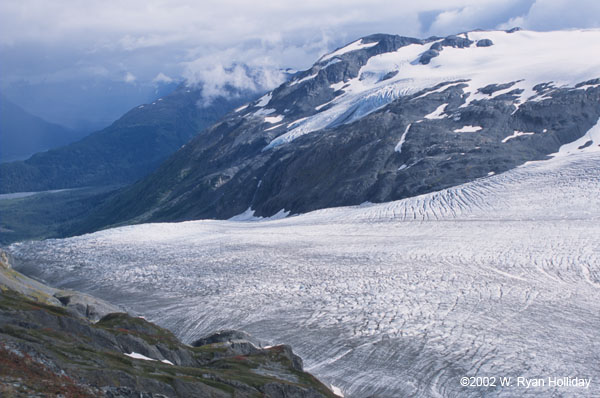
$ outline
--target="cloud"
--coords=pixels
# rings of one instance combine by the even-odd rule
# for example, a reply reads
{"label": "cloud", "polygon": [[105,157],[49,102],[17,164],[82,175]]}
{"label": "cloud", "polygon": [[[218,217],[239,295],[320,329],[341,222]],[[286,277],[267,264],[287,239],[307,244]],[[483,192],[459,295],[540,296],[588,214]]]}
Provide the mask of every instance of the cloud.
{"label": "cloud", "polygon": [[226,87],[260,90],[270,88],[281,80],[281,69],[288,67],[300,70],[308,68],[322,55],[359,37],[374,33],[387,33],[421,37],[432,35],[446,35],[477,28],[491,29],[517,25],[536,30],[599,26],[600,2],[593,0],[447,0],[394,1],[386,0],[307,0],[303,1],[279,0],[248,1],[244,0],[107,0],[100,2],[83,2],[76,0],[5,0],[0,3],[0,59],[3,71],[0,82],[3,86],[15,81],[39,82],[48,79],[83,82],[87,79],[102,79],[122,82],[126,71],[136,78],[126,77],[129,83],[153,85],[160,74],[176,80],[187,78],[192,84],[204,83],[208,98]]}
{"label": "cloud", "polygon": [[535,30],[554,30],[580,28],[600,28],[600,2],[596,0],[578,0],[574,1],[560,0],[537,0],[530,8],[526,14],[511,18],[507,23],[500,25],[501,27],[512,26],[520,26],[526,29]]}
{"label": "cloud", "polygon": [[457,33],[478,28],[488,29],[493,28],[508,21],[512,18],[521,16],[529,10],[535,0],[506,0],[502,2],[482,3],[468,5],[458,8],[450,9],[440,12],[433,20],[428,29],[428,33],[434,35],[447,35],[451,32]]}
{"label": "cloud", "polygon": [[137,77],[130,72],[126,72],[125,76],[124,77],[124,81],[127,83],[135,83]]}
{"label": "cloud", "polygon": [[251,48],[241,53],[238,49],[230,49],[214,53],[208,56],[200,57],[191,62],[186,62],[183,76],[188,84],[194,86],[202,86],[203,101],[199,105],[208,106],[214,98],[224,94],[233,95],[239,95],[243,93],[265,91],[276,87],[284,81],[285,76],[275,61],[267,56],[262,56],[262,51]]}
{"label": "cloud", "polygon": [[172,78],[168,76],[161,72],[159,72],[152,80],[152,82],[156,84],[163,83],[170,83],[174,82],[175,79]]}

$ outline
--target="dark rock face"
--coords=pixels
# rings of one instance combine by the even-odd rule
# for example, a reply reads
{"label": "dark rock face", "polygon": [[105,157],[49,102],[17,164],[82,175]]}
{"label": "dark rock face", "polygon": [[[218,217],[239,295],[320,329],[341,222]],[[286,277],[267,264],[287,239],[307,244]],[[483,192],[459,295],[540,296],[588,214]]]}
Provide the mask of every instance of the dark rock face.
{"label": "dark rock face", "polygon": [[515,84],[515,82],[508,82],[510,83],[498,84],[494,84],[488,85],[482,88],[478,89],[478,92],[489,95],[491,95],[497,91],[503,90],[509,88]]}
{"label": "dark rock face", "polygon": [[424,52],[421,56],[419,60],[420,64],[426,65],[430,62],[432,58],[439,56],[439,50],[433,49],[433,48]]}
{"label": "dark rock face", "polygon": [[441,46],[444,47],[464,48],[469,47],[472,43],[473,45],[473,41],[466,38],[452,35],[447,37],[441,42]]}
{"label": "dark rock face", "polygon": [[476,44],[477,47],[488,47],[493,45],[493,41],[489,39],[481,39],[483,40],[478,40]]}
{"label": "dark rock face", "polygon": [[462,48],[466,48],[470,46],[475,42],[464,37],[452,35],[445,38],[445,39],[436,42],[431,45],[430,49],[424,52],[419,59],[419,63],[426,65],[432,60],[430,59],[437,57],[443,49],[445,47]]}
{"label": "dark rock face", "polygon": [[[123,313],[108,314],[95,324],[71,314],[63,308],[40,303],[0,285],[0,391],[8,396],[39,396],[40,391],[75,398],[99,397],[120,398],[137,397],[152,398],[175,397],[232,397],[307,398],[336,397],[331,391],[312,376],[303,372],[301,360],[286,346],[278,346],[262,349],[256,347],[250,352],[225,352],[219,344],[202,345],[195,348],[181,343],[170,332],[139,318],[135,318]],[[249,336],[242,332],[230,332],[237,337]],[[210,341],[222,340],[222,336],[214,338]]]}
{"label": "dark rock face", "polygon": [[211,344],[224,343],[230,343],[234,341],[246,341],[252,344],[257,347],[259,347],[260,343],[246,332],[234,330],[222,330],[214,333],[210,335],[199,339],[193,342],[191,346],[198,347]]}
{"label": "dark rock face", "polygon": [[[483,49],[472,49],[474,42],[461,35],[423,40],[387,35],[373,35],[362,39],[362,49],[346,52],[341,50],[322,58],[311,68],[241,111],[232,113],[199,135],[162,165],[154,174],[124,190],[93,211],[89,218],[70,233],[89,232],[105,226],[151,221],[176,221],[205,218],[230,218],[251,208],[257,216],[271,216],[283,210],[294,214],[327,207],[396,200],[437,190],[508,170],[527,161],[545,159],[562,145],[580,138],[597,122],[600,115],[600,88],[591,80],[577,89],[556,87],[550,82],[536,85],[533,89],[540,97],[534,101],[519,97],[525,91],[514,81],[493,83],[469,92],[469,79],[444,82],[410,95],[403,95],[370,113],[362,108],[377,100],[369,98],[352,106],[315,131],[279,145],[272,145],[272,141],[287,133],[294,124],[282,120],[302,120],[329,109],[348,88],[348,80],[368,81],[374,76],[360,70],[374,56],[414,44],[423,45],[435,41],[430,50],[417,56],[411,67],[418,68],[429,52],[433,55],[449,46],[465,51],[487,51]],[[376,78],[378,82],[398,78],[399,74],[387,72]],[[267,115],[280,115],[271,122],[266,119]],[[470,95],[482,95],[473,101]]]}

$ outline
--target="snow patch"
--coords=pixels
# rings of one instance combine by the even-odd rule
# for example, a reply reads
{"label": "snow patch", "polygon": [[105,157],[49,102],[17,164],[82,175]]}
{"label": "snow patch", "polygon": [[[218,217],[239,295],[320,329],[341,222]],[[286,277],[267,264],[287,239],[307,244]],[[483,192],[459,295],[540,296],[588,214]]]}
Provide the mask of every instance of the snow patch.
{"label": "snow patch", "polygon": [[443,115],[444,112],[448,104],[443,104],[439,106],[434,111],[424,116],[425,119],[442,119],[448,117]]}
{"label": "snow patch", "polygon": [[338,56],[351,52],[366,48],[369,48],[377,45],[380,42],[364,43],[362,41],[362,38],[350,44],[331,53],[324,55],[318,62],[324,62]]}
{"label": "snow patch", "polygon": [[325,69],[330,66],[337,63],[342,62],[341,59],[337,58],[334,58],[321,68],[324,69]]}
{"label": "snow patch", "polygon": [[[142,354],[134,352],[130,352],[132,353],[124,353],[124,355],[125,355],[132,358],[137,359],[149,361],[158,361],[155,359],[153,359],[146,356]],[[160,360],[160,362],[171,365],[175,365],[170,361],[165,359],[166,360]]]}
{"label": "snow patch", "polygon": [[276,124],[276,125],[266,129],[264,130],[267,131],[273,130],[283,125],[283,123],[279,123],[281,124]]}
{"label": "snow patch", "polygon": [[[401,153],[402,146],[404,143],[406,139],[406,136],[411,126],[411,124],[408,124],[403,133],[398,143],[395,148],[395,152]],[[403,168],[399,168],[400,171]]]}
{"label": "snow patch", "polygon": [[505,143],[510,140],[521,136],[532,135],[536,134],[533,132],[525,132],[514,130],[514,133],[511,135],[504,138],[504,139],[500,142]]}
{"label": "snow patch", "polygon": [[235,109],[235,112],[239,112],[245,109],[250,105],[248,104],[244,104],[246,105],[243,105]]}
{"label": "snow patch", "polygon": [[302,117],[304,118],[300,118],[288,124],[288,128],[295,126],[301,123],[307,119],[309,117]]}
{"label": "snow patch", "polygon": [[271,100],[272,96],[272,93],[268,93],[259,99],[256,105],[258,107],[263,107],[267,105]]}
{"label": "snow patch", "polygon": [[454,132],[459,133],[463,133],[476,132],[482,130],[482,128],[483,127],[479,126],[466,125],[459,129],[455,129]]}
{"label": "snow patch", "polygon": [[291,81],[289,85],[291,86],[303,83],[304,82],[315,78],[318,74],[319,73],[316,73],[305,77],[298,80]]}
{"label": "snow patch", "polygon": [[344,395],[342,391],[339,387],[337,387],[332,384],[330,385],[331,389],[331,390],[334,394],[335,395],[341,398],[344,398]]}
{"label": "snow patch", "polygon": [[265,122],[272,124],[281,122],[284,118],[284,116],[280,115],[276,115],[278,116],[272,116],[266,117],[264,118]]}

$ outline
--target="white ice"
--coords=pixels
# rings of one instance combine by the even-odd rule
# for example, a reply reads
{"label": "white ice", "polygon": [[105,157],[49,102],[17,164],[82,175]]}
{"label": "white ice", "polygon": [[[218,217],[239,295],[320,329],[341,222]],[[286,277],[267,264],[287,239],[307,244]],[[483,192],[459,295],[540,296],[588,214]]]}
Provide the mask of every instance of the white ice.
{"label": "white ice", "polygon": [[[579,391],[550,388],[460,388],[460,376],[505,376],[544,377],[556,375],[599,376],[600,320],[600,151],[582,151],[527,165],[446,190],[394,202],[322,210],[280,220],[247,222],[209,220],[128,226],[67,239],[18,243],[9,247],[23,271],[56,285],[86,291],[124,306],[173,331],[186,342],[224,327],[243,329],[263,340],[290,344],[305,361],[306,368],[327,383],[339,386],[347,397],[505,397],[575,396]],[[600,396],[600,384],[593,382],[581,396]]]}

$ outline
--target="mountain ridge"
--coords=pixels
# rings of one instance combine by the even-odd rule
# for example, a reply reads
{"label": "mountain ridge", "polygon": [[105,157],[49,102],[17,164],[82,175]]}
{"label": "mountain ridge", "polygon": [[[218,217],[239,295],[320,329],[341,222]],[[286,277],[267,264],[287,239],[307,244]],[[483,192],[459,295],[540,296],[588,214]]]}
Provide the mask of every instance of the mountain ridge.
{"label": "mountain ridge", "polygon": [[292,214],[328,207],[395,200],[437,190],[508,170],[528,161],[545,159],[563,146],[584,136],[600,119],[600,79],[593,63],[582,66],[572,54],[585,55],[599,46],[600,30],[539,33],[520,30],[504,31],[476,31],[440,38],[419,39],[379,34],[359,39],[319,59],[313,66],[264,96],[230,113],[171,157],[153,174],[121,192],[94,211],[75,233],[87,232],[108,226],[153,221],[178,221],[203,218],[227,218],[252,210],[258,216],[268,217],[283,211]]}
{"label": "mountain ridge", "polygon": [[40,117],[30,113],[4,96],[0,94],[0,162],[4,163],[7,162],[25,159],[37,152],[45,151],[53,148],[73,142],[85,136],[85,133],[74,131],[58,124],[49,122]]}
{"label": "mountain ridge", "polygon": [[253,96],[249,93],[240,93],[226,97],[215,98],[209,106],[200,109],[197,104],[202,96],[201,86],[194,88],[183,84],[170,94],[151,103],[137,106],[126,113],[107,128],[93,133],[77,142],[45,152],[36,154],[24,161],[13,162],[0,165],[0,193],[21,192],[131,183],[146,175],[196,134],[217,120],[224,114]]}

